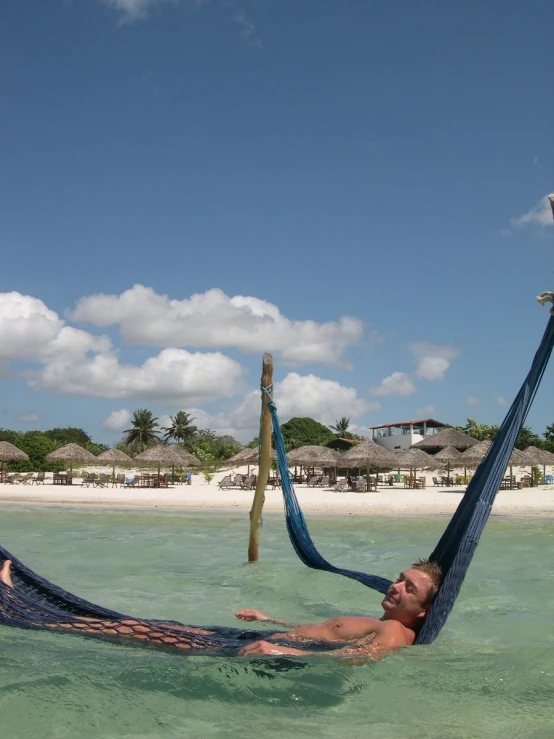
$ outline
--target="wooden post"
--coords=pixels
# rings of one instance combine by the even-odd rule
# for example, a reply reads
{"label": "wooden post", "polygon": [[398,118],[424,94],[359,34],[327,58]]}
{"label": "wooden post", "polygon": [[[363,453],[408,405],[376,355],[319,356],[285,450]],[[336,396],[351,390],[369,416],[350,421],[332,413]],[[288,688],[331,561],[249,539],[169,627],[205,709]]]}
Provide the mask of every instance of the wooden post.
{"label": "wooden post", "polygon": [[[268,405],[272,392],[268,393],[262,390],[262,411],[260,429],[260,453],[258,474],[253,502],[250,514],[250,531],[248,551],[248,562],[254,562],[258,560],[259,532],[266,488],[271,464],[271,439],[272,431],[271,418]],[[261,382],[262,388],[266,388],[272,385],[273,373],[273,365],[272,354],[264,353],[263,358]]]}

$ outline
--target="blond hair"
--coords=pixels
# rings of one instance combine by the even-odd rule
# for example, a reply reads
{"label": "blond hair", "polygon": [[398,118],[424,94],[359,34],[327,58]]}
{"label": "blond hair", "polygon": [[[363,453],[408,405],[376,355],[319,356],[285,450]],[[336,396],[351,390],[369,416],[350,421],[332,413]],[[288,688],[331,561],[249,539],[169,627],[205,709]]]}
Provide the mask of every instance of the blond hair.
{"label": "blond hair", "polygon": [[443,575],[442,569],[438,563],[427,558],[418,559],[418,560],[412,564],[412,568],[424,573],[430,579],[431,583],[428,594],[428,601],[432,602],[436,595],[442,583]]}

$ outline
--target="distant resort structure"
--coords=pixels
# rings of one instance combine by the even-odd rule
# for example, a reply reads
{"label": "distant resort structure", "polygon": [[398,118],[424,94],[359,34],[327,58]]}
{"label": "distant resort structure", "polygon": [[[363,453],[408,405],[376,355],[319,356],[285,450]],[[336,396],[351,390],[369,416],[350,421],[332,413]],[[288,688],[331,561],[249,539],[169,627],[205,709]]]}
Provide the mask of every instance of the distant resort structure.
{"label": "distant resort structure", "polygon": [[435,434],[449,425],[431,418],[421,419],[411,420],[388,423],[370,427],[374,441],[392,452],[402,452],[410,449],[413,445],[427,437]]}

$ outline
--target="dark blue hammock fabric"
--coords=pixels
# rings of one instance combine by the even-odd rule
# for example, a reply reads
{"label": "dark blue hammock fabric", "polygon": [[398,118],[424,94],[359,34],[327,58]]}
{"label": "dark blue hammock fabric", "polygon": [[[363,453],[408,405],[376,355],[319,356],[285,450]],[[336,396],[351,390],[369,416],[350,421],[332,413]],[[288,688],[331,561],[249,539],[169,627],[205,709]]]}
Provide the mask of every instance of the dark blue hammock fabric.
{"label": "dark blue hammock fabric", "polygon": [[[490,512],[518,436],[539,386],[554,345],[554,316],[551,315],[531,368],[523,384],[505,418],[487,455],[476,471],[454,515],[430,557],[441,566],[444,574],[443,582],[432,608],[416,640],[416,644],[430,644],[440,632],[455,602]],[[385,593],[392,581],[378,576],[336,567],[325,560],[315,546],[311,538],[288,472],[288,465],[276,407],[271,400],[269,404],[271,414],[274,439],[283,491],[287,527],[292,544],[302,562],[312,568],[347,576],[381,593]]]}

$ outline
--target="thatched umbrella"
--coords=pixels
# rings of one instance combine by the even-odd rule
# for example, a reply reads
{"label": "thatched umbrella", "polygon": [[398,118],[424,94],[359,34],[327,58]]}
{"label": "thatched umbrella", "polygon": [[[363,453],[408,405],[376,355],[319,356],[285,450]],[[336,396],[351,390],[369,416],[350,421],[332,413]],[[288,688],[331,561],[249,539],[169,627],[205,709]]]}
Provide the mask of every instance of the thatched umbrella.
{"label": "thatched umbrella", "polygon": [[316,466],[327,467],[335,468],[335,480],[336,478],[336,468],[341,463],[342,455],[334,450],[327,447],[315,445],[306,445],[293,450],[287,454],[287,458],[289,466],[298,465],[305,467],[312,467]]}
{"label": "thatched umbrella", "polygon": [[115,466],[126,467],[133,465],[133,459],[122,451],[116,448],[112,448],[103,452],[95,458],[97,464],[111,463],[113,467],[112,471],[112,475],[115,479]]}
{"label": "thatched umbrella", "polygon": [[12,460],[25,461],[29,459],[28,454],[9,442],[5,441],[0,441],[0,452],[1,470],[3,473],[4,467],[4,462]]}
{"label": "thatched umbrella", "polygon": [[411,446],[428,452],[435,452],[446,447],[453,447],[462,451],[479,443],[478,440],[468,435],[453,428],[448,427],[433,435],[429,435],[420,441]]}
{"label": "thatched umbrella", "polygon": [[57,449],[46,456],[46,461],[51,462],[62,462],[70,464],[70,472],[72,472],[74,463],[83,464],[95,464],[97,460],[96,456],[76,443],[69,443]]}
{"label": "thatched umbrella", "polygon": [[[178,452],[174,447],[178,445],[169,445],[157,444],[135,456],[135,461],[142,462],[148,464],[157,464],[158,468],[158,476],[162,465],[167,467],[182,466],[184,463],[185,455],[189,455],[182,448]],[[192,455],[190,455],[198,466],[201,463]]]}
{"label": "thatched umbrella", "polygon": [[[462,454],[460,461],[469,466],[478,466],[483,460],[487,454],[492,444],[491,440],[484,440]],[[513,466],[533,467],[533,461],[530,456],[517,449],[514,449],[508,463],[510,468],[510,478],[513,478]]]}
{"label": "thatched umbrella", "polygon": [[432,457],[437,460],[442,464],[447,463],[447,487],[450,483],[450,468],[451,462],[459,460],[462,455],[460,451],[454,447],[450,446],[446,446]]}
{"label": "thatched umbrella", "polygon": [[395,455],[396,459],[396,465],[398,468],[402,467],[410,469],[410,479],[412,476],[412,470],[414,479],[415,479],[415,474],[417,469],[436,469],[436,462],[432,456],[423,451],[412,446],[410,449]]}
{"label": "thatched umbrella", "polygon": [[546,465],[554,465],[554,454],[547,450],[538,448],[534,446],[530,446],[524,450],[524,453],[532,459],[534,464],[543,466],[543,480],[546,476]]}
{"label": "thatched umbrella", "polygon": [[348,467],[357,467],[366,466],[368,477],[368,491],[369,489],[369,471],[371,467],[385,469],[394,469],[396,465],[397,456],[371,439],[368,439],[355,445],[345,453],[341,455],[341,465]]}
{"label": "thatched umbrella", "polygon": [[197,467],[201,466],[201,461],[191,453],[186,450],[178,444],[169,444],[168,447],[176,457],[179,461],[177,464],[181,466],[192,467]]}

